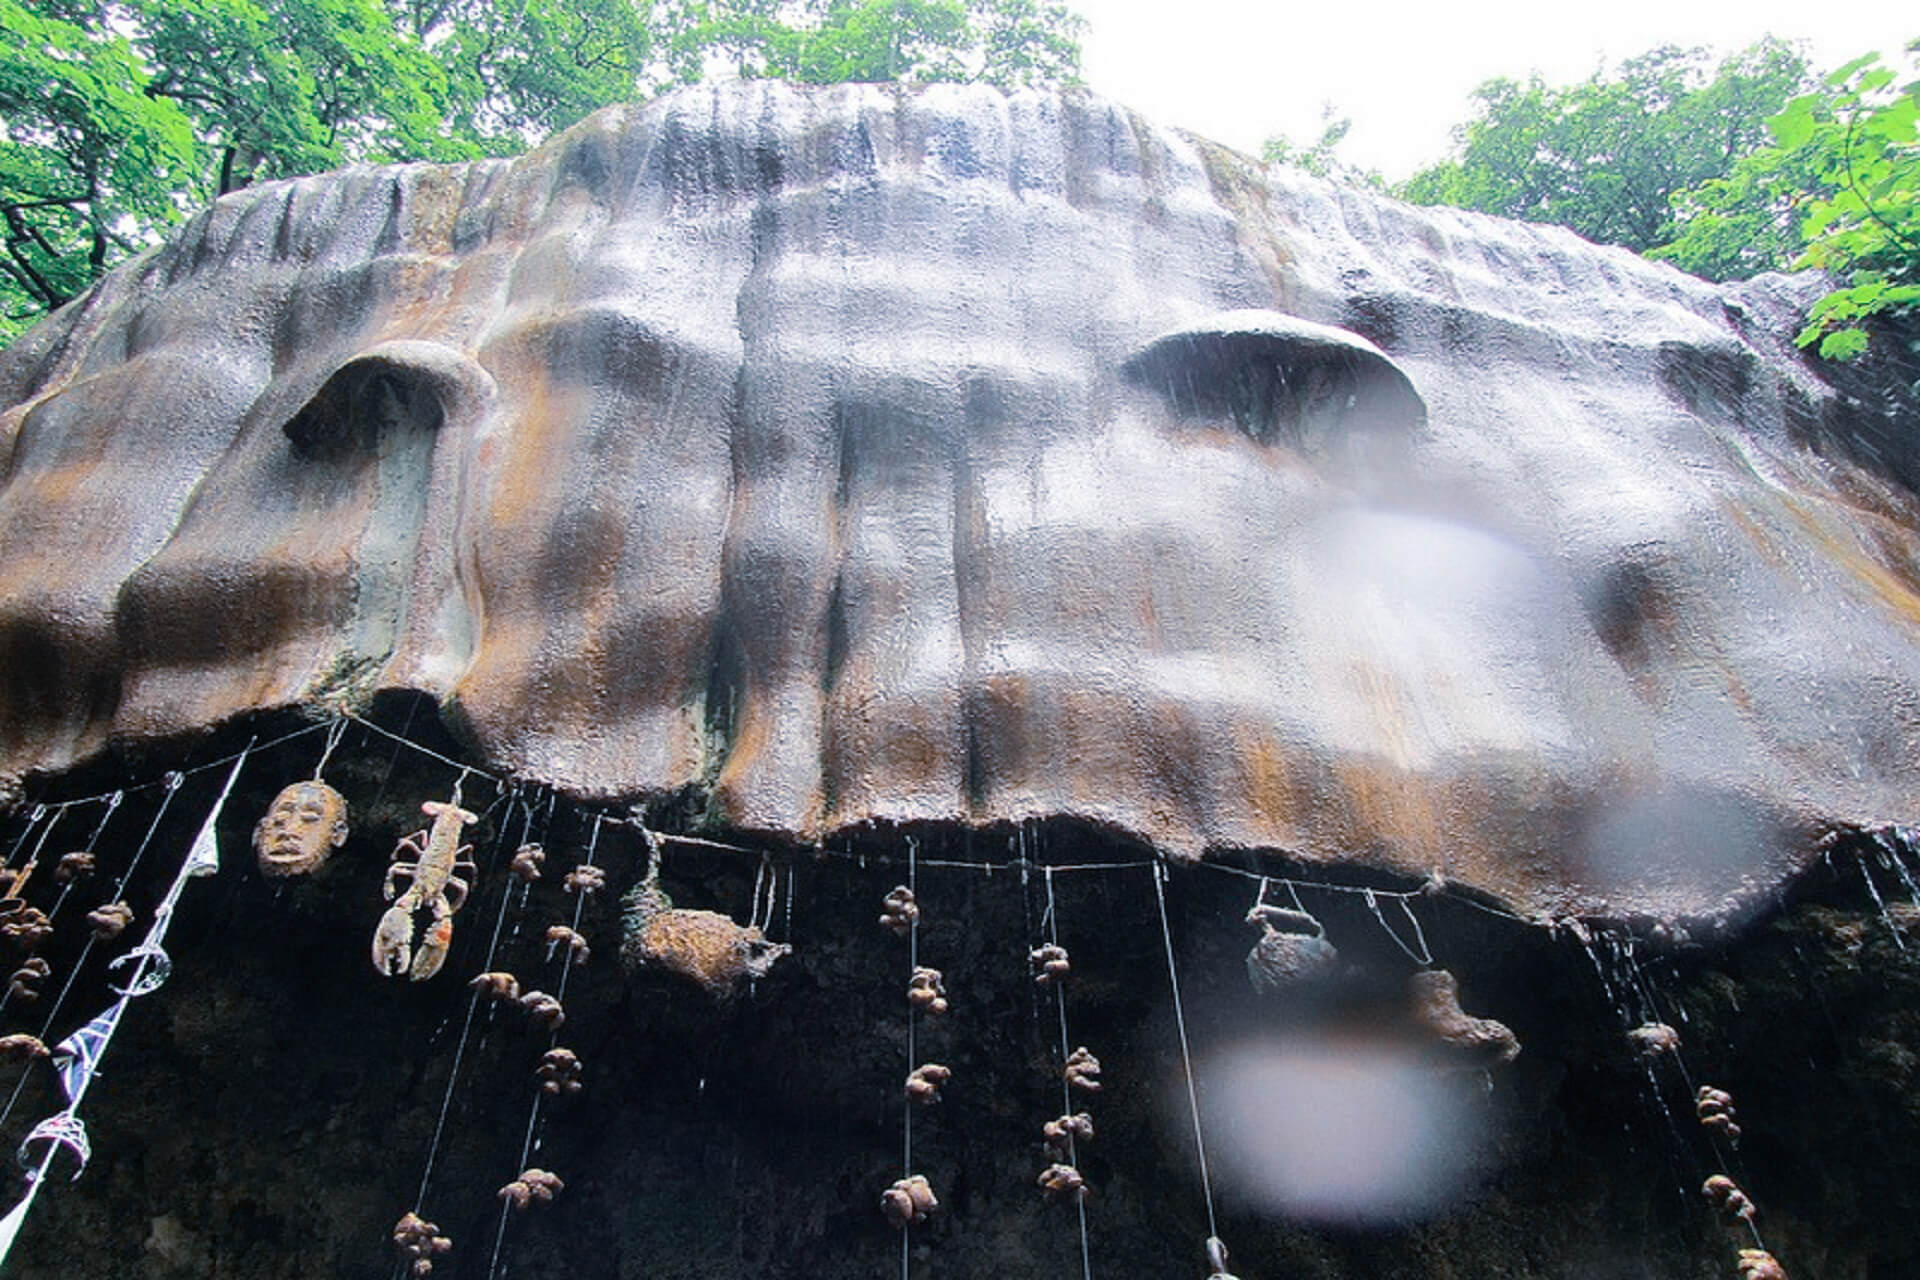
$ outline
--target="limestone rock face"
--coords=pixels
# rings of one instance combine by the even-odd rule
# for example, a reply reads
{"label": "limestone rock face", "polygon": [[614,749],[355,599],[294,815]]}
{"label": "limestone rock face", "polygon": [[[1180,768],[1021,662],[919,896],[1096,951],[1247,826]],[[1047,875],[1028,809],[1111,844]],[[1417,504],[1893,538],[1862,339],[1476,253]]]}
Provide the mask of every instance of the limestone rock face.
{"label": "limestone rock face", "polygon": [[1818,279],[1773,277],[1722,289],[1558,231],[1403,205],[1252,165],[1087,96],[759,84],[699,88],[595,117],[517,161],[350,171],[237,192],[14,345],[0,365],[0,774],[63,768],[111,741],[181,734],[250,710],[416,689],[437,700],[486,761],[598,798],[703,790],[723,824],[811,840],[867,819],[975,824],[1076,816],[1183,856],[1242,846],[1448,876],[1532,911],[1705,912],[1794,868],[1824,830],[1920,810],[1920,577],[1911,428],[1823,383],[1786,342]]}

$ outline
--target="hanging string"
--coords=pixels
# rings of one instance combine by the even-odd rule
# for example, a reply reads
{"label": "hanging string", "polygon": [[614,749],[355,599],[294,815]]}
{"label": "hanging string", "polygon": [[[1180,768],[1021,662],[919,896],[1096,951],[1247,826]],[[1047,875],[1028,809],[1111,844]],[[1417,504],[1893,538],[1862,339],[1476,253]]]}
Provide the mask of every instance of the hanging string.
{"label": "hanging string", "polygon": [[1420,950],[1416,952],[1413,948],[1409,947],[1388,923],[1378,901],[1378,895],[1370,889],[1365,891],[1366,904],[1383,930],[1408,957],[1423,967],[1430,967],[1433,962],[1424,934],[1405,897],[1399,898],[1399,904],[1412,925]]}
{"label": "hanging string", "polygon": [[[21,889],[38,863],[53,828],[64,814],[65,810],[58,810],[43,830],[39,839],[7,891],[7,897],[18,897]],[[106,807],[84,846],[83,851],[92,854],[107,823],[122,801],[122,792],[115,792],[107,798]],[[70,880],[62,885],[52,905],[46,913],[49,924],[58,917],[61,908],[76,883]],[[10,982],[6,990],[0,992],[0,1012],[4,1010],[14,995]],[[36,811],[44,811],[44,806],[36,806]]]}
{"label": "hanging string", "polygon": [[107,792],[37,805],[56,812],[113,800],[115,796],[136,794],[161,785],[171,790],[180,785],[173,778],[189,778],[208,771],[229,766],[250,751],[264,751],[293,740],[326,729],[327,724],[312,724],[289,732],[263,744],[251,742],[245,748],[183,770],[171,771],[149,782],[133,784]]}
{"label": "hanging string", "polygon": [[315,768],[313,780],[317,782],[322,780],[324,771],[332,755],[344,736],[348,720],[343,716],[335,718],[328,727],[322,754]]}
{"label": "hanging string", "polygon": [[1182,1056],[1185,1082],[1209,1225],[1209,1237],[1218,1237],[1218,1231],[1192,1065],[1163,885],[1166,874],[1165,868],[1156,866],[1153,881],[1161,926]]}
{"label": "hanging string", "polygon": [[[530,1154],[537,1149],[536,1132],[542,1113],[543,1092],[535,1091],[515,1175],[526,1169]],[[498,1272],[500,1257],[511,1210],[511,1203],[503,1199],[488,1271],[488,1280],[493,1280]],[[563,1003],[575,951],[569,946],[565,951],[559,980],[556,987],[555,998]],[[593,866],[598,837],[605,818],[595,814],[588,846],[581,863],[584,868]],[[577,932],[589,893],[583,891],[576,895],[571,927]],[[559,1035],[557,1027],[549,1033],[549,1049],[557,1046]],[[658,869],[656,864],[648,873],[652,874]]]}
{"label": "hanging string", "polygon": [[[903,1092],[903,1179],[914,1177],[912,1157],[913,1115],[914,1101]],[[906,1038],[906,1065],[909,1073],[916,1069],[916,1028],[919,1016],[919,1010],[909,1002]],[[908,866],[908,888],[917,904],[917,840],[909,834],[906,838]],[[916,910],[909,923],[909,972],[919,969],[918,946],[920,916]],[[908,1280],[910,1272],[910,1246],[911,1220],[901,1224],[901,1280]]]}
{"label": "hanging string", "polygon": [[503,779],[464,762],[447,756],[404,736],[404,729],[411,724],[411,713],[401,733],[386,729],[352,712],[343,712],[344,717],[365,729],[463,772],[463,777],[468,774],[478,775],[499,786],[503,784]]}
{"label": "hanging string", "polygon": [[[430,1143],[413,1211],[419,1213],[425,1201],[462,1063],[482,994],[476,990],[471,993],[461,1033],[449,1072],[447,1084]],[[482,968],[483,972],[492,970],[496,956],[508,907],[513,898],[511,881],[503,891]],[[531,829],[532,810],[516,793],[508,798],[509,804],[518,799],[522,809],[522,843]],[[497,831],[492,862],[498,869],[506,842],[506,822]]]}
{"label": "hanging string", "polygon": [[[5,865],[10,866],[24,844],[42,818],[47,816],[49,809],[45,804],[36,804],[28,815],[27,822],[6,856]],[[64,813],[64,809],[53,809],[53,822],[57,822]],[[43,846],[46,836],[43,832],[40,842]]]}
{"label": "hanging string", "polygon": [[[185,776],[179,772],[171,772],[162,780],[167,789],[130,861],[115,885],[109,900],[121,900],[126,885],[139,865]],[[63,1008],[65,1002],[97,939],[91,935],[84,942],[49,1010],[37,1037],[44,1042]],[[0,1126],[5,1123],[17,1101],[28,1077],[23,1072],[0,1111]],[[96,839],[112,810],[118,807],[122,793],[117,791],[108,798],[109,814],[103,816],[94,833]],[[247,748],[227,758],[228,764],[247,755]]]}
{"label": "hanging string", "polygon": [[[1046,908],[1042,919],[1048,943],[1058,947],[1058,919],[1053,880],[1053,868],[1048,866],[1045,870]],[[1065,1002],[1065,982],[1056,980],[1053,984],[1058,1014],[1061,1060],[1064,1065],[1071,1053]],[[1091,1280],[1090,1255],[1084,1194],[1075,1194],[1078,1221],[1083,1280]],[[1061,1077],[1061,1090],[1063,1101],[1063,1116],[1073,1115],[1072,1093],[1063,1069]],[[1067,1152],[1069,1165],[1078,1170],[1077,1147],[1071,1127],[1067,1132]]]}

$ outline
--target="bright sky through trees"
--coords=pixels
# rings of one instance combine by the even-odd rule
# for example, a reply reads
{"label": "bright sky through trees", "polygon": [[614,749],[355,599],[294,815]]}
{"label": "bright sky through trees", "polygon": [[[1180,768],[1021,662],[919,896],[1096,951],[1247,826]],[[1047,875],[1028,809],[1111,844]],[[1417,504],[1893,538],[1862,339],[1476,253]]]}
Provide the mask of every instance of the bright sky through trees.
{"label": "bright sky through trees", "polygon": [[1920,34],[1920,9],[1910,0],[1859,0],[1845,4],[1815,4],[1802,0],[1608,0],[1601,4],[1555,5],[1533,0],[1455,0],[1451,3],[1368,4],[1342,0],[1283,4],[1252,0],[1074,0],[1089,24],[1084,40],[1084,76],[1091,87],[1166,123],[1182,126],[1257,155],[1263,139],[1279,134],[1307,143],[1319,134],[1322,105],[1329,102],[1355,122],[1339,153],[1347,162],[1399,179],[1444,155],[1451,128],[1468,117],[1470,90],[1492,76],[1524,80],[1535,69],[1551,82],[1570,83],[1661,44],[1704,45],[1731,54],[1768,33],[1806,42],[1812,65],[1825,71],[1873,48],[1892,53]]}

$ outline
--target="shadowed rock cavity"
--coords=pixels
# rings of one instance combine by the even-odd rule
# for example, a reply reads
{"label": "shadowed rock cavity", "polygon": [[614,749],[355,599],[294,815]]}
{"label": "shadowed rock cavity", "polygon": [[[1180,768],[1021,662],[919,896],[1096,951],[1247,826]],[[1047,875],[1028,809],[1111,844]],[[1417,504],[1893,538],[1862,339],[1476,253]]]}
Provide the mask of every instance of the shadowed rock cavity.
{"label": "shadowed rock cavity", "polygon": [[1797,310],[1823,286],[1800,276],[1719,288],[1553,230],[1405,206],[1250,163],[1084,95],[755,84],[704,87],[602,113],[518,160],[352,171],[236,192],[14,345],[0,366],[0,773],[68,767],[114,739],[176,736],[251,710],[416,689],[439,701],[487,762],[596,798],[698,794],[716,823],[806,842],[869,820],[966,824],[1073,817],[1188,855],[1237,846],[1449,877],[1536,912],[1710,913],[1790,872],[1824,830],[1914,813],[1920,569],[1913,493],[1836,442],[1870,429],[1790,348]]}

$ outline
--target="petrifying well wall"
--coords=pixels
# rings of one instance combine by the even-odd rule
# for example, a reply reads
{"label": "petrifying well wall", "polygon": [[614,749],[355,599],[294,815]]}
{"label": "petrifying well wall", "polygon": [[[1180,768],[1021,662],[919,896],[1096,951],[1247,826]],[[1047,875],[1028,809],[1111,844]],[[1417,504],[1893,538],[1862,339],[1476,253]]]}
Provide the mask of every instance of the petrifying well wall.
{"label": "petrifying well wall", "polygon": [[114,739],[173,736],[251,710],[407,687],[440,700],[486,761],[594,797],[709,791],[719,824],[808,840],[873,819],[978,824],[1069,814],[1187,855],[1236,846],[1448,875],[1533,912],[1706,912],[1746,875],[1771,882],[1828,830],[1916,813],[1920,608],[1909,456],[1882,451],[1885,407],[1845,402],[1784,341],[1816,281],[1776,278],[1721,289],[1556,231],[1406,206],[1275,174],[1087,97],[763,85],[693,91],[596,116],[520,161],[345,172],[236,193],[13,347],[0,367],[0,766],[8,777],[66,766]]}

